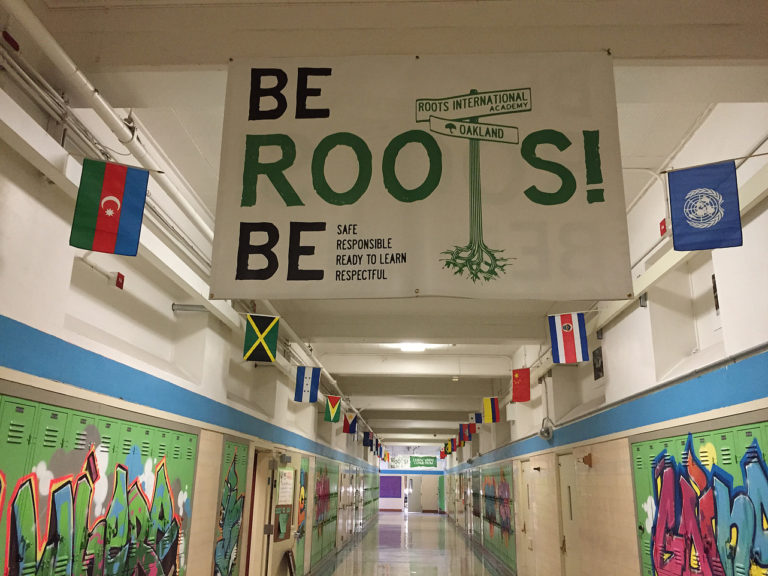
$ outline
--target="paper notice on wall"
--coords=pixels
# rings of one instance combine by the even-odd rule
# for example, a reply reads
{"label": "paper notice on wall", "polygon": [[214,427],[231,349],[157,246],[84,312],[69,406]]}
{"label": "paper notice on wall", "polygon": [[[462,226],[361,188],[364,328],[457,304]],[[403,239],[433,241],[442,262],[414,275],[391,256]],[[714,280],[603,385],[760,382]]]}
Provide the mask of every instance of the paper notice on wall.
{"label": "paper notice on wall", "polygon": [[282,468],[278,470],[278,500],[277,505],[281,506],[293,504],[293,495],[295,471],[291,468]]}

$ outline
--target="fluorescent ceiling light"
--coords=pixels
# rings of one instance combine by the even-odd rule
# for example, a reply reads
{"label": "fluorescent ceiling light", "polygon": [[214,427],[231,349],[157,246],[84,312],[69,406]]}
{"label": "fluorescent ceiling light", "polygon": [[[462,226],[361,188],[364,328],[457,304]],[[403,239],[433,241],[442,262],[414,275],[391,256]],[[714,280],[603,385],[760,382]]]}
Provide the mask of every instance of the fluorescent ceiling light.
{"label": "fluorescent ceiling light", "polygon": [[424,343],[414,342],[404,342],[399,345],[401,351],[406,352],[423,352],[427,349],[428,345]]}

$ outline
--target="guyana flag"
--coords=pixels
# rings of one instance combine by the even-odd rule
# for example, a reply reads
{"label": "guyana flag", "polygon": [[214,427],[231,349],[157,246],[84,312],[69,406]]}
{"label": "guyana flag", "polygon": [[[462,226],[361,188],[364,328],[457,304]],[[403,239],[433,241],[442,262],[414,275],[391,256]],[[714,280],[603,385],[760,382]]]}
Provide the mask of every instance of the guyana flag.
{"label": "guyana flag", "polygon": [[329,422],[339,422],[341,413],[340,409],[341,401],[341,396],[336,396],[326,395],[326,401],[325,414],[324,421]]}
{"label": "guyana flag", "polygon": [[278,329],[279,317],[248,314],[244,342],[244,360],[260,362],[274,362],[277,355]]}

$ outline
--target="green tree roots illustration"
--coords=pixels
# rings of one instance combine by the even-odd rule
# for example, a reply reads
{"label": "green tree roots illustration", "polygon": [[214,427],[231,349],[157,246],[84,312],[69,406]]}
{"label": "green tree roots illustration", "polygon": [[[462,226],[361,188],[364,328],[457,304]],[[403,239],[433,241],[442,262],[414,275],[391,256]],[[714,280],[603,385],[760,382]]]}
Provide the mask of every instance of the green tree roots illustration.
{"label": "green tree roots illustration", "polygon": [[451,250],[441,252],[448,257],[441,259],[443,267],[453,271],[455,275],[463,276],[465,275],[474,282],[481,281],[488,281],[498,278],[501,273],[505,273],[505,268],[508,264],[508,259],[500,257],[504,250],[497,250],[489,248],[483,240],[482,206],[480,172],[479,141],[474,139],[469,141],[469,196],[470,218],[470,239],[468,244],[464,246],[456,246]]}

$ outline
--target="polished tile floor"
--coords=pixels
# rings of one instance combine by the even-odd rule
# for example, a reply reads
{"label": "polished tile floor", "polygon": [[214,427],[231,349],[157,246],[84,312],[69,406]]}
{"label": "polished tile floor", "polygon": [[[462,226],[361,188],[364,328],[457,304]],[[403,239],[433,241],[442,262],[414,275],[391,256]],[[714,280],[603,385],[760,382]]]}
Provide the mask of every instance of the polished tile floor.
{"label": "polished tile floor", "polygon": [[498,576],[498,572],[473,551],[467,540],[446,515],[393,512],[381,512],[375,524],[371,526],[361,540],[351,543],[338,554],[335,564],[323,571],[323,575],[346,576],[396,576],[416,574],[420,576],[448,575],[467,576]]}

